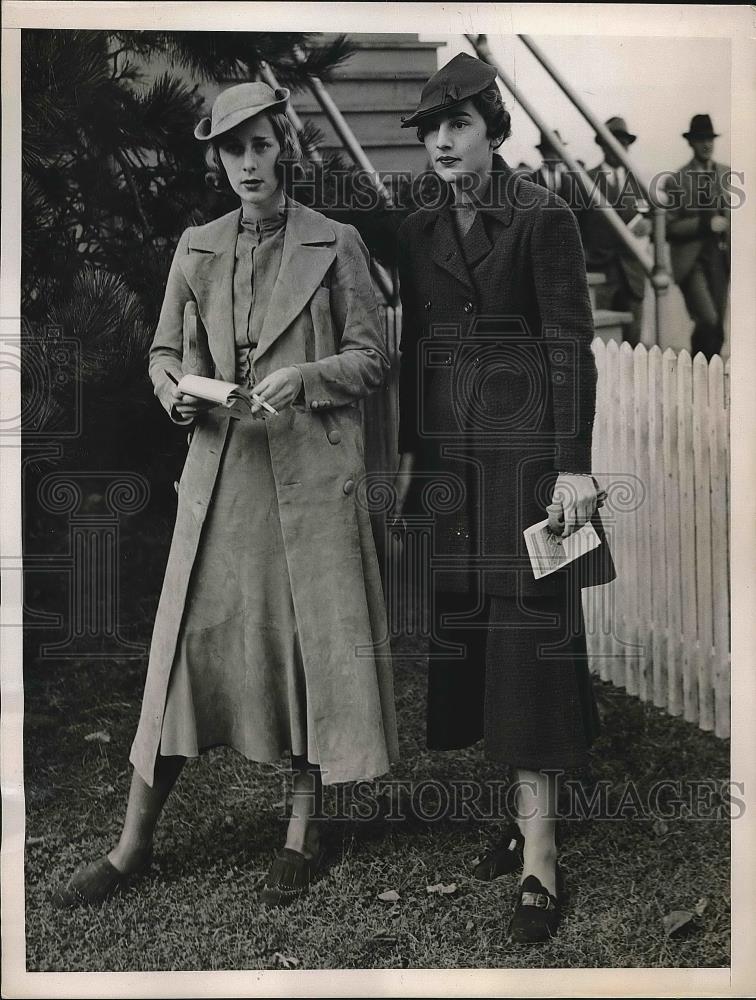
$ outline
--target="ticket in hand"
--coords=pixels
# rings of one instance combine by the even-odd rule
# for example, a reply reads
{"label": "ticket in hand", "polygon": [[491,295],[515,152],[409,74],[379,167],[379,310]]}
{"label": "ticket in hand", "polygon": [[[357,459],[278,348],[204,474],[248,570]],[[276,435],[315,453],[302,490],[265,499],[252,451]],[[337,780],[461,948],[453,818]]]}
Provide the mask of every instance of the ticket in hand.
{"label": "ticket in hand", "polygon": [[548,518],[526,529],[523,533],[535,579],[539,579],[550,574],[574,561],[599,546],[601,541],[591,522],[586,522],[581,528],[564,539],[550,529]]}

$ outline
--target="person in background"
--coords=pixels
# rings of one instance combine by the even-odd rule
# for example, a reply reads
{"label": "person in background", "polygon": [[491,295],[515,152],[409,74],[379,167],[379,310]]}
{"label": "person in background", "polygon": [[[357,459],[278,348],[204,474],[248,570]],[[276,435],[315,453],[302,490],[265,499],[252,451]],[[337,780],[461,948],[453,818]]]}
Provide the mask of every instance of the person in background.
{"label": "person in background", "polygon": [[[562,198],[569,206],[573,201],[573,197],[568,170],[553,146],[542,131],[540,143],[536,147],[542,155],[542,165],[527,178],[532,182],[536,183]],[[562,145],[566,145],[558,130],[554,130],[554,135]]]}
{"label": "person in background", "polygon": [[[624,327],[623,338],[633,346],[640,342],[646,279],[645,270],[614,230],[600,209],[583,207],[578,214],[588,270],[603,273],[606,282],[596,288],[596,307],[632,313],[632,321]],[[649,236],[652,230],[652,223],[644,214],[648,209],[635,177],[628,173],[615,154],[598,135],[595,140],[604,152],[604,161],[588,171],[593,186],[614,208],[635,237]],[[626,150],[636,141],[637,136],[629,132],[624,118],[613,116],[606,121],[605,126]]]}
{"label": "person in background", "polygon": [[670,245],[673,277],[681,289],[689,315],[694,324],[691,341],[692,355],[702,352],[708,359],[721,350],[724,338],[724,317],[728,295],[730,266],[730,218],[731,206],[726,184],[731,168],[713,160],[714,141],[717,137],[709,114],[697,114],[692,117],[689,130],[683,134],[693,152],[693,158],[673,175],[666,187],[670,202],[667,218],[667,235]]}

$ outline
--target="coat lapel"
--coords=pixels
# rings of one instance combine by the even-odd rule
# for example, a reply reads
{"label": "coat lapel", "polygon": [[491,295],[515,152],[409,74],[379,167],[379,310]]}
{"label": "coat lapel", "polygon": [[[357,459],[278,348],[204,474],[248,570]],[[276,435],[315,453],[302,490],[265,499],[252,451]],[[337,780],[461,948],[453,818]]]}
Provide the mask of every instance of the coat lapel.
{"label": "coat lapel", "polygon": [[474,290],[473,283],[458,242],[449,206],[444,206],[435,215],[435,224],[431,242],[431,259],[440,267],[469,289]]}
{"label": "coat lapel", "polygon": [[200,316],[208,336],[208,345],[219,375],[223,380],[234,381],[236,364],[233,322],[233,279],[236,240],[239,226],[239,210],[234,211],[191,232],[189,240],[189,252],[180,262],[187,281],[195,296]]}
{"label": "coat lapel", "polygon": [[489,253],[493,245],[487,233],[486,228],[483,222],[482,213],[478,211],[472,226],[463,239],[464,251],[464,257],[468,267],[473,268]]}
{"label": "coat lapel", "polygon": [[336,256],[335,244],[336,238],[334,227],[323,216],[287,198],[287,219],[281,265],[264,320],[259,341],[253,357],[255,363],[290,325],[303,309],[316,290]]}
{"label": "coat lapel", "polygon": [[464,255],[461,249],[452,216],[452,209],[449,204],[451,194],[443,206],[429,214],[429,223],[433,223],[434,227],[430,243],[431,260],[471,291],[476,291],[470,269],[475,267],[491,250],[496,239],[491,239],[489,228],[483,220],[482,215],[493,218],[507,228],[513,219],[512,188],[514,179],[511,170],[503,159],[495,153],[493,160],[491,184],[477,212],[473,225],[464,238]]}

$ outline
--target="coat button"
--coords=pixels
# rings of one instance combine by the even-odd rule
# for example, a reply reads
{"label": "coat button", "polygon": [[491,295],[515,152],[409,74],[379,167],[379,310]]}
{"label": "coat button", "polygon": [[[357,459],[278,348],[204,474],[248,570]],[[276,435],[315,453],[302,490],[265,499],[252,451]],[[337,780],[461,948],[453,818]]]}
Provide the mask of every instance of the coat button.
{"label": "coat button", "polygon": [[463,309],[465,313],[469,314],[473,312],[474,306],[472,302],[468,300],[464,304]]}
{"label": "coat button", "polygon": [[179,491],[179,482],[177,479],[173,484],[174,489],[176,493],[177,495]]}
{"label": "coat button", "polygon": [[424,305],[424,309],[427,311],[431,310],[432,304],[431,300],[427,300]]}
{"label": "coat button", "polygon": [[193,431],[189,431],[187,435],[187,445],[190,445],[192,440],[193,435]]}
{"label": "coat button", "polygon": [[345,495],[349,495],[353,492],[354,488],[354,481],[350,479],[344,483],[343,487],[343,491]]}
{"label": "coat button", "polygon": [[329,431],[327,436],[330,443],[334,445],[339,444],[341,440],[341,434],[338,430],[334,429]]}

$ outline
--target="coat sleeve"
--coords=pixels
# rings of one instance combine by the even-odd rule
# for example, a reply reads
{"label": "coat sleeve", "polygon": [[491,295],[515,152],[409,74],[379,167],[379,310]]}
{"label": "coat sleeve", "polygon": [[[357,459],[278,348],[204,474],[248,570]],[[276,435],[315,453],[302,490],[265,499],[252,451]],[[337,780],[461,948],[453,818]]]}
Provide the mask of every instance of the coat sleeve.
{"label": "coat sleeve", "polygon": [[174,423],[183,425],[192,423],[193,417],[181,419],[172,407],[171,393],[173,386],[165,371],[169,371],[179,380],[182,376],[183,332],[183,317],[185,304],[194,298],[179,263],[181,257],[188,253],[189,229],[182,234],[176,249],[167,281],[163,303],[156,331],[149,353],[149,376],[153,384],[155,394],[166,410]]}
{"label": "coat sleeve", "polygon": [[330,311],[339,347],[338,353],[318,360],[294,365],[302,374],[305,408],[310,409],[313,402],[324,400],[329,407],[345,405],[369,394],[382,384],[390,367],[373,285],[368,266],[369,254],[354,226],[343,226],[330,286]]}
{"label": "coat sleeve", "polygon": [[594,333],[583,251],[576,222],[570,209],[559,199],[551,200],[537,211],[531,242],[531,256],[534,282],[548,362],[553,404],[554,423],[558,443],[557,472],[590,473],[592,430],[594,421],[597,372],[591,346]]}
{"label": "coat sleeve", "polygon": [[419,442],[418,437],[419,417],[418,411],[419,395],[418,368],[418,336],[419,328],[415,286],[410,266],[409,249],[410,230],[404,222],[397,233],[397,256],[402,313],[399,380],[399,415],[398,448],[400,454],[417,452]]}
{"label": "coat sleeve", "polygon": [[683,243],[699,240],[711,235],[711,217],[714,213],[694,204],[696,195],[693,184],[687,182],[683,174],[678,174],[673,176],[665,186],[665,192],[670,200],[666,215],[666,233],[669,243]]}

